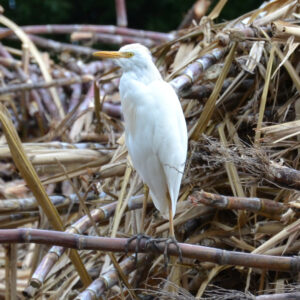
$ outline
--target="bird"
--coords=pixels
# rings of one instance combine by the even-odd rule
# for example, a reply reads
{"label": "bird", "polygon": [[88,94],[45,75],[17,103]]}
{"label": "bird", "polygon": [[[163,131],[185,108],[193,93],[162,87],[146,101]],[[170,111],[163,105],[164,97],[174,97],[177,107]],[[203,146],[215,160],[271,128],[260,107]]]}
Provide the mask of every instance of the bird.
{"label": "bird", "polygon": [[150,50],[141,44],[136,43],[123,46],[117,51],[96,51],[93,56],[104,59],[112,59],[122,70],[119,87],[125,131],[125,142],[134,167],[144,183],[149,187],[151,197],[154,204],[164,218],[169,220],[169,238],[176,242],[173,219],[176,211],[176,205],[178,198],[186,161],[188,142],[186,120],[179,99],[174,89],[168,82],[164,81],[158,69],[154,63]]}

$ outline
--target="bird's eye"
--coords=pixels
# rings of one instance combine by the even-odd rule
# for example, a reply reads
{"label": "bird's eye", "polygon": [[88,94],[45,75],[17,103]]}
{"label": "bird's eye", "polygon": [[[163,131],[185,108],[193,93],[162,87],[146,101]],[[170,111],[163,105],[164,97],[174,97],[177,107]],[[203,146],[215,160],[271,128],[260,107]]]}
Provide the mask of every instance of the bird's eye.
{"label": "bird's eye", "polygon": [[134,55],[134,53],[132,52],[126,52],[126,57],[129,58],[133,57]]}

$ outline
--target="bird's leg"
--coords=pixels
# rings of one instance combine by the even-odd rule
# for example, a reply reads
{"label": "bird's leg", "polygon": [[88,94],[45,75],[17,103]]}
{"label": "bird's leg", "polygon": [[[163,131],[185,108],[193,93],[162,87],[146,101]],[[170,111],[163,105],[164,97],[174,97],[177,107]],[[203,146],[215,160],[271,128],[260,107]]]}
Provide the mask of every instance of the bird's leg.
{"label": "bird's leg", "polygon": [[131,242],[135,240],[136,240],[135,255],[135,260],[137,264],[138,254],[138,253],[140,249],[140,243],[142,239],[144,239],[148,240],[152,238],[142,233],[145,232],[144,227],[147,206],[147,202],[149,194],[149,189],[147,185],[145,183],[144,186],[144,195],[142,211],[142,218],[140,228],[140,233],[137,234],[128,239],[128,240],[125,247],[125,252],[128,253],[128,248]]}
{"label": "bird's leg", "polygon": [[176,246],[179,256],[181,263],[182,261],[182,252],[180,247],[179,246],[175,236],[174,224],[173,220],[172,203],[170,195],[169,196],[169,192],[167,196],[168,201],[169,217],[169,237],[166,241],[165,243],[166,243],[164,252],[165,262],[167,261],[168,263],[168,248],[170,244],[174,244]]}
{"label": "bird's leg", "polygon": [[176,239],[175,238],[175,233],[173,220],[172,203],[170,203],[171,201],[170,197],[168,197],[169,201],[168,200],[169,212],[169,237]]}
{"label": "bird's leg", "polygon": [[180,282],[180,268],[176,267],[176,257],[171,257],[171,260],[168,255],[169,246],[172,242],[177,248],[177,250],[179,254],[180,260],[182,263],[182,255],[181,250],[177,242],[175,235],[174,224],[173,220],[172,203],[172,202],[169,196],[168,198],[169,210],[169,238],[166,240],[165,244],[164,255],[165,267],[166,271],[170,260],[171,265],[170,272],[168,277],[168,281],[174,283],[174,286],[170,285],[166,285],[166,290],[172,293],[174,293],[178,292],[176,286],[177,285],[178,286]]}
{"label": "bird's leg", "polygon": [[169,247],[170,244],[174,244],[176,246],[179,256],[181,263],[182,261],[182,252],[175,237],[174,223],[173,221],[172,202],[168,192],[167,197],[168,202],[169,220],[169,237],[167,238],[157,238],[148,240],[146,245],[148,246],[149,245],[158,250],[158,244],[164,242],[165,244],[164,253],[164,257],[165,267],[167,268],[169,261],[168,253]]}

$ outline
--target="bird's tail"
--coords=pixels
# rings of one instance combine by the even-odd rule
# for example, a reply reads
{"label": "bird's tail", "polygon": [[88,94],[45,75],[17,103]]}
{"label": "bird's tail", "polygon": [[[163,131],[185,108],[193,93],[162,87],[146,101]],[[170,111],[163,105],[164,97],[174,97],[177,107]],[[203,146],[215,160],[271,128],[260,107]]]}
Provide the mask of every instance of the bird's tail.
{"label": "bird's tail", "polygon": [[[169,220],[169,198],[168,200],[167,195],[165,199],[158,199],[150,190],[150,194],[153,202],[157,210],[159,210],[159,211],[163,218]],[[174,211],[173,215],[175,213]]]}

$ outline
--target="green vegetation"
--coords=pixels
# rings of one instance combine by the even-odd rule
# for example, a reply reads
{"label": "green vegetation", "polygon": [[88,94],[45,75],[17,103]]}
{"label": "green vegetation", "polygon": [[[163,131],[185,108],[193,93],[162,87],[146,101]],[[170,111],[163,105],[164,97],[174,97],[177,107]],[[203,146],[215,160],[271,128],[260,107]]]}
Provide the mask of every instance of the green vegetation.
{"label": "green vegetation", "polygon": [[[111,0],[101,0],[103,1],[87,0],[83,1],[77,0],[27,0],[25,1],[15,0],[16,5],[16,9],[11,9],[9,4],[12,0],[1,0],[0,3],[5,9],[6,15],[21,25],[58,23],[65,24],[85,23],[94,24],[115,24],[115,1]],[[156,0],[152,1],[146,0],[128,0],[127,5],[129,27],[160,31],[169,31],[177,28],[185,14],[196,0],[186,0],[182,1],[172,0]],[[259,6],[264,1],[260,0],[229,0],[220,17],[220,20],[230,20],[246,12]],[[217,0],[212,2],[217,4]]]}

